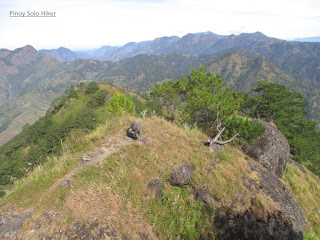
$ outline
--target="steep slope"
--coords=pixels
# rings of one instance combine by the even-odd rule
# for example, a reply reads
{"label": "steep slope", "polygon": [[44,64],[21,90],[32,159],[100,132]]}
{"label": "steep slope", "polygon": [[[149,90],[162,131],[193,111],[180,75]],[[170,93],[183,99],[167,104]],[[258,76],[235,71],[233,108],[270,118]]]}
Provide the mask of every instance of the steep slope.
{"label": "steep slope", "polygon": [[[139,119],[144,126],[140,141],[128,140],[125,136],[125,130],[135,118],[129,117],[116,117],[80,138],[72,135],[63,145],[63,151],[60,157],[48,157],[48,163],[38,167],[24,179],[17,181],[6,197],[1,200],[0,215],[4,224],[0,228],[1,237],[6,233],[9,238],[27,239],[74,238],[79,239],[83,238],[144,239],[212,239],[218,235],[219,227],[214,222],[222,217],[217,210],[230,207],[240,215],[251,206],[252,219],[260,224],[274,217],[273,213],[279,210],[279,203],[271,197],[276,191],[268,194],[260,190],[270,183],[261,180],[260,173],[267,174],[263,167],[233,147],[226,147],[224,152],[212,153],[201,141],[207,138],[200,131],[180,128],[160,118]],[[319,179],[302,167],[294,163],[288,165],[283,178],[287,185],[278,189],[279,195],[287,192],[289,188],[300,205],[306,219],[306,240],[320,236],[319,227]],[[171,185],[168,180],[172,171],[184,164],[191,164],[194,168],[190,184],[182,187]],[[155,178],[162,181],[162,194],[160,199],[149,187]],[[282,222],[276,219],[277,223],[272,230],[281,234],[290,231],[290,226],[281,227]],[[206,189],[207,204],[198,199],[201,189]],[[279,239],[257,234],[254,238],[240,238],[243,239]],[[90,160],[82,162],[86,152]],[[275,180],[275,176],[267,175]],[[302,239],[302,237],[289,239]],[[251,189],[247,184],[252,184]]]}

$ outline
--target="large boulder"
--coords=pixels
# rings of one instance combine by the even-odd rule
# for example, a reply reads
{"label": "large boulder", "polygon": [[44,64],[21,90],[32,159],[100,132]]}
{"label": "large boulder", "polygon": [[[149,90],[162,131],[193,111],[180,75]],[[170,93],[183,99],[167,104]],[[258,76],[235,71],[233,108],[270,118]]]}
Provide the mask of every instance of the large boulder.
{"label": "large boulder", "polygon": [[[262,169],[257,165],[249,162],[249,167],[253,170],[260,180],[259,182],[243,180],[243,183],[252,193],[257,192],[265,199],[269,199],[276,207],[272,208],[267,206],[263,206],[256,196],[254,194],[251,200],[251,204],[246,209],[239,211],[231,206],[228,207],[224,206],[217,210],[215,218],[215,226],[219,233],[219,239],[226,240],[240,239],[261,240],[275,240],[279,239],[302,240],[305,229],[305,220],[301,210],[291,194],[288,188],[282,183],[280,179],[276,177],[271,173]],[[240,198],[238,201],[241,202]]]}
{"label": "large boulder", "polygon": [[193,169],[192,165],[188,164],[186,164],[176,169],[174,169],[170,176],[168,180],[169,181],[171,185],[178,186],[188,185],[191,178],[192,177]]}
{"label": "large boulder", "polygon": [[142,129],[143,129],[142,125],[140,121],[136,120],[137,121],[132,122],[129,128],[127,129],[126,134],[129,137],[135,140],[137,140],[138,139],[140,134],[142,133]]}
{"label": "large boulder", "polygon": [[279,130],[270,123],[262,120],[254,120],[253,123],[257,122],[262,124],[265,128],[264,134],[256,139],[254,146],[245,145],[242,149],[244,153],[245,153],[257,161],[262,165],[269,171],[281,178],[285,169],[286,163],[288,161],[290,152],[290,147],[287,140]]}

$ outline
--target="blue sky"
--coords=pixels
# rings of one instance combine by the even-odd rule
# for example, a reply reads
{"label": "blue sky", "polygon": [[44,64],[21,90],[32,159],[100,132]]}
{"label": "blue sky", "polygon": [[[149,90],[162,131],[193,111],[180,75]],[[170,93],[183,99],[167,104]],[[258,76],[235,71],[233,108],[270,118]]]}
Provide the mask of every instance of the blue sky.
{"label": "blue sky", "polygon": [[[14,49],[29,44],[38,49],[47,48],[56,48],[63,46],[75,50],[97,48],[104,45],[122,45],[131,41],[153,40],[155,38],[165,36],[182,36],[188,33],[211,31],[215,33],[225,35],[259,31],[271,37],[290,39],[305,37],[320,36],[320,0],[314,0],[240,0],[139,0],[0,0],[0,48]],[[9,18],[10,11],[24,12],[31,11],[49,11],[56,12],[56,18]]]}

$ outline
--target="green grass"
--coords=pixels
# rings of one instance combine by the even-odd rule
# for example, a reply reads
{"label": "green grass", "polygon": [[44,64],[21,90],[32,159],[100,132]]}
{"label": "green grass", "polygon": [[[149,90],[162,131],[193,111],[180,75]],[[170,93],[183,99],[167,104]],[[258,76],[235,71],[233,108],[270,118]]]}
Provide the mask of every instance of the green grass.
{"label": "green grass", "polygon": [[172,187],[168,183],[162,200],[156,199],[151,199],[149,205],[147,205],[147,210],[151,223],[156,225],[164,239],[215,239],[215,232],[213,227],[212,227],[214,219],[213,211],[212,207],[206,207],[203,203],[195,202],[192,198],[190,187]]}
{"label": "green grass", "polygon": [[[59,158],[49,158],[47,162],[43,164],[38,166],[24,178],[17,180],[11,188],[8,195],[4,200],[7,201],[11,201],[17,203],[19,206],[28,207],[35,203],[44,190],[50,186],[59,178],[64,175],[79,162],[77,157],[71,158],[67,154],[66,156],[62,156]],[[23,201],[20,200],[23,199]]]}
{"label": "green grass", "polygon": [[298,203],[302,210],[304,214],[306,222],[306,233],[303,239],[319,239],[320,235],[320,182],[319,178],[306,169],[305,168],[305,173],[302,172],[292,164],[287,164],[282,180],[286,183],[295,199]]}
{"label": "green grass", "polygon": [[304,238],[302,239],[307,240],[320,240],[320,238],[316,237],[313,233],[309,232],[307,232],[304,234]]}

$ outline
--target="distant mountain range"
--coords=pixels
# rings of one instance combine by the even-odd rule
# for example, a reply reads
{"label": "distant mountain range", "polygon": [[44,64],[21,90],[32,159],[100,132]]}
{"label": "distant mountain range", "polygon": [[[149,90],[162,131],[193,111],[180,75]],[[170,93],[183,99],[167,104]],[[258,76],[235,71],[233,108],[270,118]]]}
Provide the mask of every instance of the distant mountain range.
{"label": "distant mountain range", "polygon": [[[2,49],[0,55],[0,145],[5,142],[20,131],[25,123],[32,123],[46,112],[52,100],[59,95],[72,84],[93,81],[110,82],[137,91],[147,91],[157,83],[172,79],[177,79],[189,73],[191,68],[198,68],[201,64],[206,66],[214,73],[220,73],[229,86],[236,90],[243,91],[248,91],[255,87],[256,83],[261,80],[281,83],[293,90],[300,92],[309,103],[308,108],[308,118],[315,120],[320,129],[320,43],[289,42],[268,37],[258,32],[256,33],[225,36],[221,36],[211,33],[189,34],[181,38],[175,37],[164,37],[149,41],[137,43],[129,43],[122,47],[110,47],[106,46],[96,50],[85,52],[73,52],[62,47],[56,50],[41,50],[43,56],[30,45],[13,51]],[[100,59],[111,59],[120,61],[102,61],[89,58],[96,56]],[[81,55],[84,59],[77,59]],[[63,59],[69,59],[65,63]]]}
{"label": "distant mountain range", "polygon": [[[245,33],[238,35],[232,35],[228,36],[220,35],[210,32],[206,32],[204,33],[187,34],[181,38],[176,36],[156,38],[152,41],[134,42],[130,42],[121,47],[113,46],[102,46],[101,48],[84,51],[71,51],[70,49],[63,47],[49,50],[43,49],[38,51],[43,54],[48,53],[58,60],[67,62],[78,59],[91,59],[103,61],[118,61],[141,54],[162,54],[171,51],[181,52],[193,56],[210,54],[235,47],[251,49],[250,43],[255,45],[258,42],[279,43],[283,43],[288,41],[272,38],[270,38],[259,32],[249,34]],[[299,42],[320,42],[320,37],[311,37],[307,38],[298,38],[291,41]]]}
{"label": "distant mountain range", "polygon": [[301,38],[294,39],[294,41],[307,42],[320,42],[320,35],[319,37],[315,37]]}
{"label": "distant mountain range", "polygon": [[[56,50],[40,50],[41,53],[48,53],[62,61],[66,61],[78,59],[91,59],[103,61],[119,61],[124,59],[133,57],[140,54],[150,54],[157,55],[173,51],[178,52],[191,56],[210,55],[223,51],[238,48],[246,50],[252,54],[258,56],[266,56],[270,61],[274,62],[283,70],[296,75],[296,77],[303,78],[307,77],[320,82],[320,69],[319,65],[320,59],[320,44],[308,42],[292,42],[268,37],[259,32],[249,34],[245,33],[238,35],[223,36],[208,32],[206,33],[188,34],[180,38],[175,36],[158,38],[152,41],[145,41],[136,43],[132,42],[120,47],[113,47],[107,46],[94,50],[86,52],[73,52],[64,48],[60,48]],[[60,53],[58,57],[56,53]]]}
{"label": "distant mountain range", "polygon": [[251,34],[241,34],[238,36],[234,35],[226,36],[215,34],[211,32],[188,34],[181,38],[176,36],[156,38],[152,41],[134,42],[130,42],[121,47],[105,46],[98,49],[86,51],[79,51],[73,52],[67,48],[61,47],[59,49],[45,50],[38,51],[43,54],[48,53],[60,61],[69,61],[77,59],[91,59],[105,61],[118,61],[141,54],[155,54],[157,55],[172,51],[179,52],[192,56],[201,55],[206,55],[230,48],[230,46],[226,46],[226,44],[230,43],[235,36],[239,42],[235,43],[236,47],[240,47],[244,45],[250,44],[251,41],[260,41],[267,40],[269,41],[273,38],[269,38],[259,32]]}

